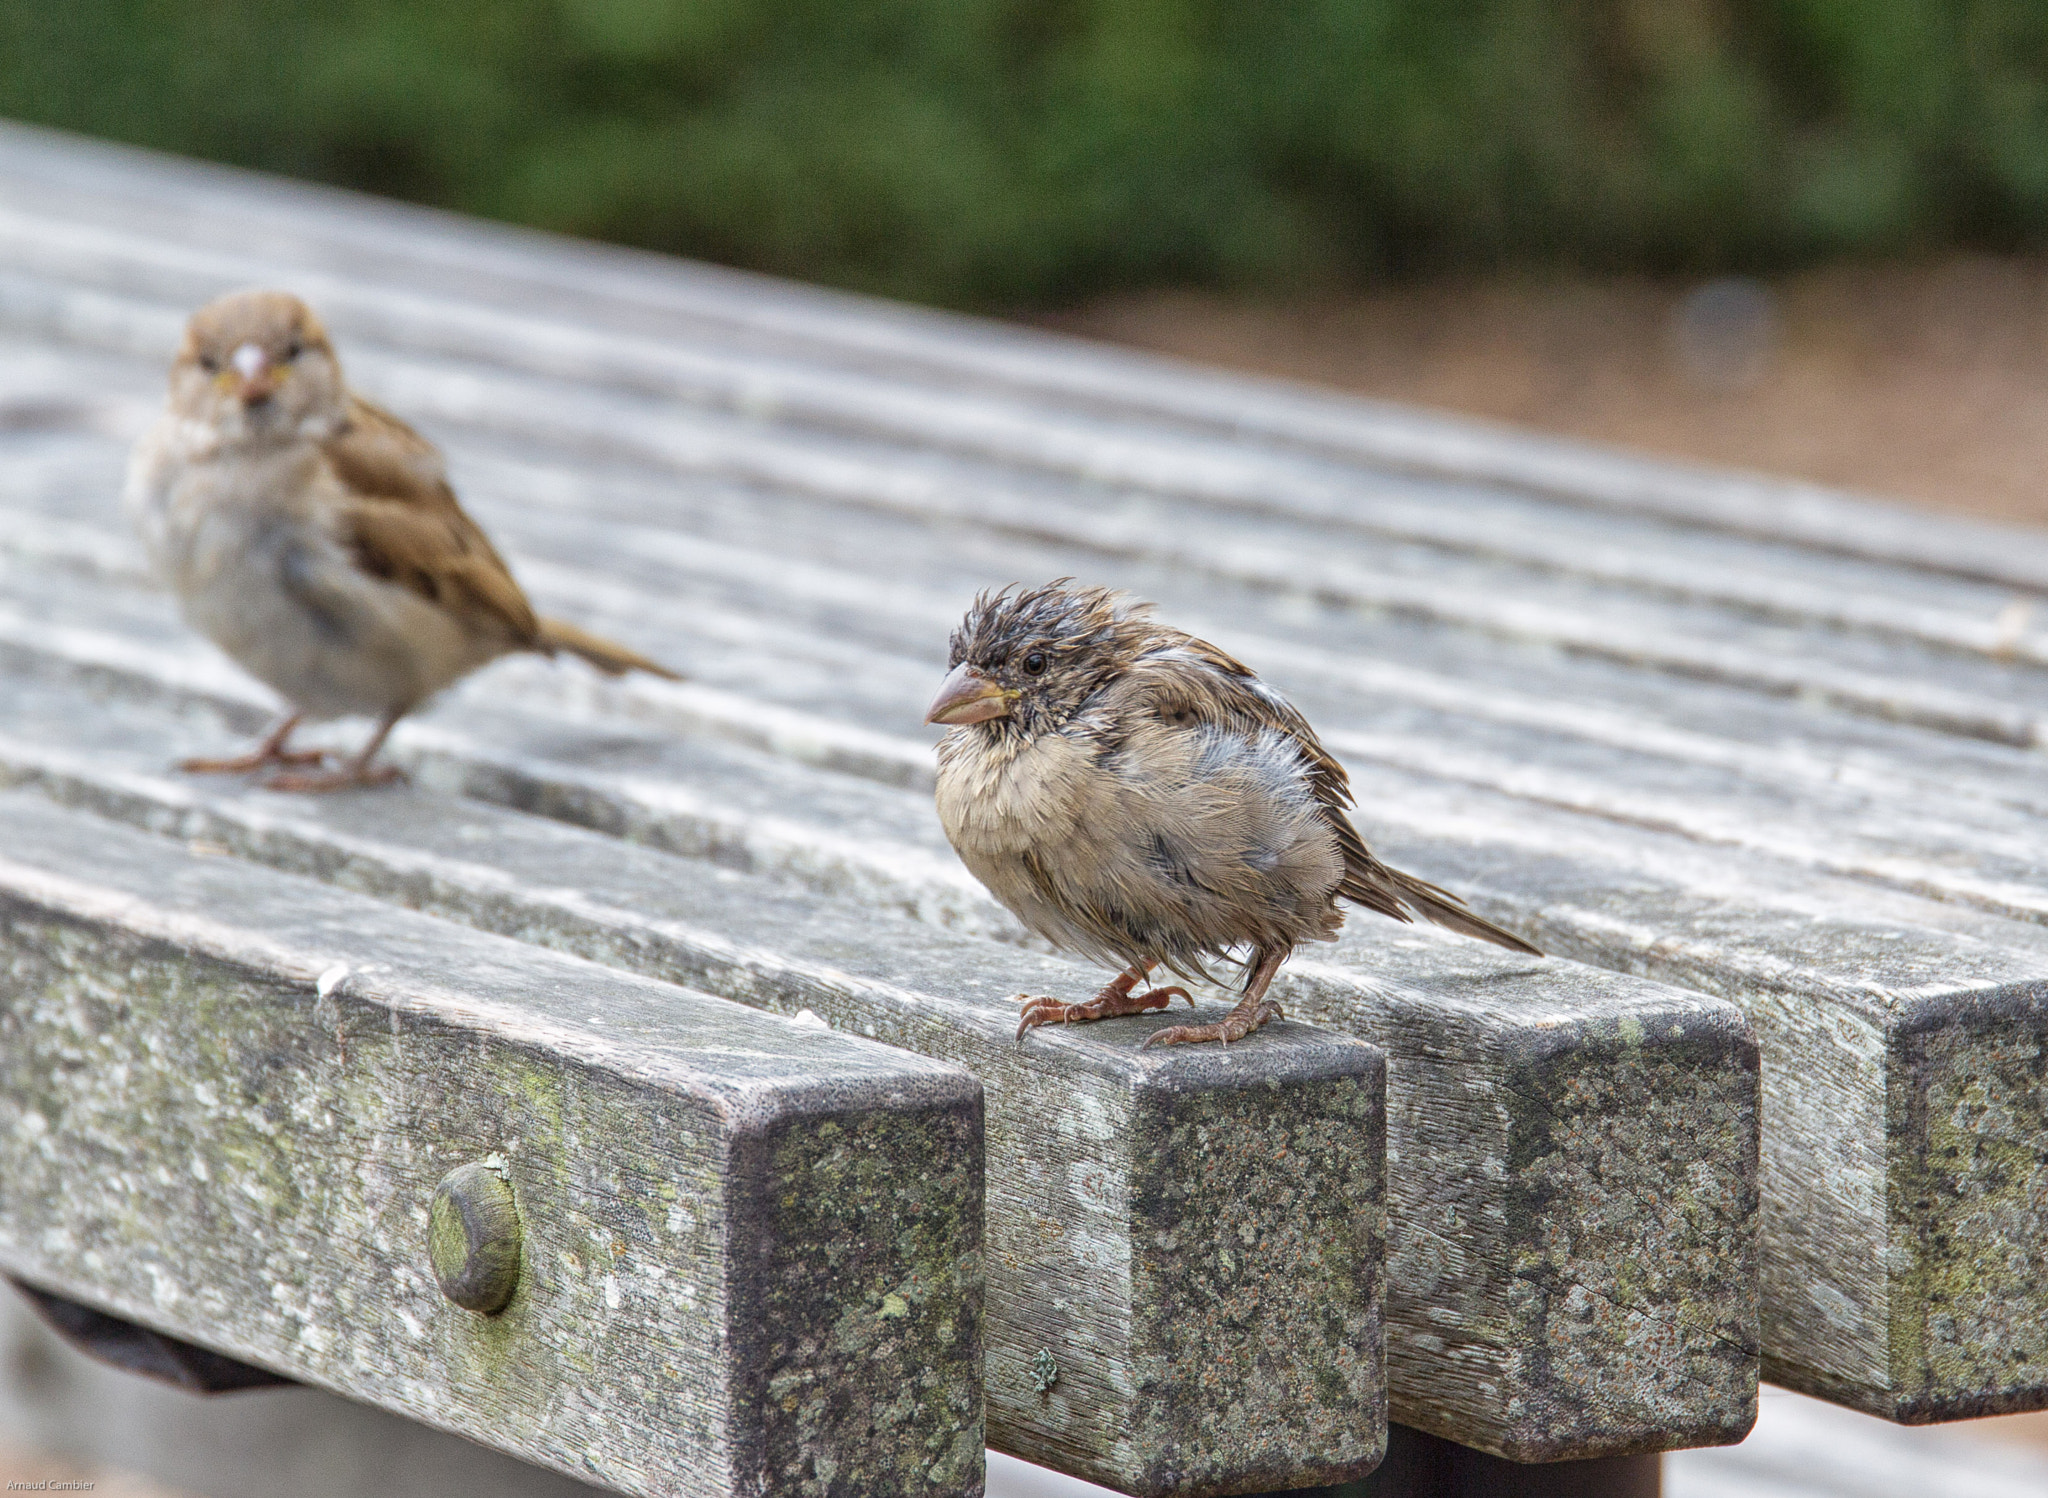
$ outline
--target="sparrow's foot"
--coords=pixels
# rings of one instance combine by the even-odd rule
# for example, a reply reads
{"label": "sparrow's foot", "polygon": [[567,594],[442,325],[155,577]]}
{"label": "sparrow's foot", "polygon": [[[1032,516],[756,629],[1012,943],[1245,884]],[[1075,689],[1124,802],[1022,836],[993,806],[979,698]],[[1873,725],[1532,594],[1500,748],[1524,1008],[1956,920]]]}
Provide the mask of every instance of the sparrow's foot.
{"label": "sparrow's foot", "polygon": [[176,768],[182,772],[196,774],[229,774],[250,773],[277,766],[316,766],[325,762],[328,754],[320,750],[267,750],[260,748],[243,755],[225,758],[190,758],[178,762]]}
{"label": "sparrow's foot", "polygon": [[286,746],[301,720],[301,714],[293,713],[279,722],[254,749],[243,755],[226,758],[191,758],[179,762],[177,768],[185,773],[206,774],[228,774],[251,773],[277,766],[319,766],[328,758],[324,750],[291,750]]}
{"label": "sparrow's foot", "polygon": [[324,793],[385,785],[405,778],[404,772],[395,765],[364,766],[351,765],[338,770],[306,774],[288,772],[275,775],[264,783],[266,789],[279,792]]}
{"label": "sparrow's foot", "polygon": [[1176,995],[1193,1003],[1192,997],[1181,987],[1162,987],[1135,994],[1129,990],[1136,985],[1121,978],[1108,985],[1092,1000],[1082,1003],[1065,1003],[1046,997],[1021,997],[1025,1007],[1017,1034],[1020,1040],[1031,1029],[1050,1023],[1067,1023],[1136,1014],[1167,1007]]}
{"label": "sparrow's foot", "polygon": [[1280,1005],[1268,998],[1254,1002],[1242,1002],[1220,1021],[1202,1026],[1181,1025],[1159,1030],[1149,1036],[1142,1047],[1213,1041],[1225,1043],[1240,1040],[1270,1020],[1284,1017]]}

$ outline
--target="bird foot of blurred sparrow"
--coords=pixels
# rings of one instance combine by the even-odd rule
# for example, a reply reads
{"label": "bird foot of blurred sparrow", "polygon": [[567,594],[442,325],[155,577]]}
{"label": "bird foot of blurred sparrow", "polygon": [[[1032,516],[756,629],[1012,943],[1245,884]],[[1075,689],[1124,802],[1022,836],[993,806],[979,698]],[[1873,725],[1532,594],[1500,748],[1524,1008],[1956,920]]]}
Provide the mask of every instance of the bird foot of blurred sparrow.
{"label": "bird foot of blurred sparrow", "polygon": [[279,792],[322,793],[384,785],[405,779],[404,771],[393,765],[372,765],[372,761],[401,716],[403,711],[391,713],[384,718],[362,749],[344,766],[337,770],[304,774],[288,772],[272,776],[265,784],[266,789]]}
{"label": "bird foot of blurred sparrow", "polygon": [[1106,985],[1093,1000],[1081,1003],[1066,1003],[1047,997],[1023,996],[1024,1010],[1017,1034],[1019,1041],[1031,1029],[1050,1023],[1068,1023],[1137,1014],[1167,1007],[1176,995],[1193,1003],[1192,997],[1181,987],[1155,988],[1142,993],[1131,992],[1150,969],[1134,967]]}
{"label": "bird foot of blurred sparrow", "polygon": [[370,766],[353,763],[340,769],[315,773],[279,773],[264,783],[266,789],[279,792],[320,793],[379,786],[403,780],[405,776],[403,770],[393,765]]}
{"label": "bird foot of blurred sparrow", "polygon": [[226,774],[249,773],[277,766],[311,766],[325,763],[327,752],[316,750],[298,750],[266,753],[259,749],[243,755],[225,758],[192,758],[179,761],[175,767],[182,772],[194,774]]}
{"label": "bird foot of blurred sparrow", "polygon": [[325,763],[327,752],[320,750],[291,750],[285,746],[301,719],[296,714],[287,718],[268,734],[260,744],[246,754],[224,758],[195,757],[179,761],[177,767],[181,772],[197,774],[229,774],[250,773],[274,767],[317,766]]}
{"label": "bird foot of blurred sparrow", "polygon": [[1270,999],[1248,999],[1241,1002],[1220,1021],[1200,1026],[1186,1025],[1174,1026],[1154,1032],[1140,1048],[1156,1046],[1214,1041],[1225,1043],[1242,1039],[1272,1019],[1285,1018],[1281,1006]]}

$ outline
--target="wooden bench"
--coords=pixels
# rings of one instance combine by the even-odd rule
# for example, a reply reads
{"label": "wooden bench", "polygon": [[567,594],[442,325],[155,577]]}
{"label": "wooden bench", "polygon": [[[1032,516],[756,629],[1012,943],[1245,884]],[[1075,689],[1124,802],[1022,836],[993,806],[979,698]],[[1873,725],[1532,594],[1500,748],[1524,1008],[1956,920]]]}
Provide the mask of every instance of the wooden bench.
{"label": "wooden bench", "polygon": [[[2048,1404],[2042,1037],[2048,946],[2041,745],[2048,742],[2048,542],[1779,485],[1691,473],[1030,334],[6,127],[0,153],[0,883],[10,1068],[0,1096],[0,1268],[59,1296],[630,1492],[810,1491],[822,1471],[891,1473],[833,1491],[971,1492],[980,1475],[940,1456],[983,1439],[1015,1454],[1134,1493],[1258,1492],[1361,1476],[1381,1460],[1386,1423],[1522,1463],[1607,1459],[1638,1491],[1657,1451],[1740,1440],[1764,1377],[1896,1419],[1940,1420]],[[977,586],[1072,573],[1134,588],[1296,697],[1350,769],[1374,844],[1561,954],[1541,963],[1363,917],[1282,973],[1288,1021],[1229,1051],[1138,1051],[1156,1017],[1014,1038],[1013,992],[1081,993],[1100,978],[1036,947],[957,865],[930,812],[930,735],[917,726],[955,620]],[[175,621],[118,522],[119,469],[188,309],[230,285],[286,285],[321,307],[354,380],[428,429],[538,602],[674,662],[689,682],[610,681],[538,660],[497,665],[393,737],[411,789],[320,802],[186,779],[164,767],[258,727],[267,697]],[[743,1082],[789,1099],[776,1127],[945,1132],[951,1152],[875,1150],[847,1215],[784,1229],[743,1209],[704,1227],[702,1281],[669,1264],[651,1202],[686,1189],[675,1142],[635,1122]],[[521,1205],[528,1297],[491,1321],[440,1302],[424,1260],[428,1203],[446,1170],[494,1157]],[[771,1341],[740,1269],[800,1240],[873,1266],[790,1314],[864,1328],[931,1371]],[[268,1148],[348,1187],[268,1193],[246,1150],[190,1164],[222,1107],[174,1086],[205,1065],[309,1100]],[[114,1004],[142,952],[170,984],[213,985],[237,1024],[181,1030],[179,1004]],[[608,1090],[574,1126],[499,1081],[508,1059]],[[111,1052],[161,1057],[74,1118],[51,1078]],[[917,1203],[985,1171],[985,1226]],[[381,1079],[408,1066],[468,1111],[440,1116]],[[165,1200],[116,1215],[106,1195],[168,1172]],[[668,1295],[673,1351],[624,1292]],[[495,1382],[472,1342],[518,1362],[518,1389]],[[599,1234],[643,1279],[597,1274]],[[729,1201],[789,1176],[721,1176]]]}

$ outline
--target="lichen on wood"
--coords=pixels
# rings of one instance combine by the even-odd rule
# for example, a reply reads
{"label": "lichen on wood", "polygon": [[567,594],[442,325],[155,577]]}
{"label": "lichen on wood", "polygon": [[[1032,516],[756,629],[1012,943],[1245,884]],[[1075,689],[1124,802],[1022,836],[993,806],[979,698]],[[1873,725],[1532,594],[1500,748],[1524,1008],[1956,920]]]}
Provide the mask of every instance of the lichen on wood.
{"label": "lichen on wood", "polygon": [[[972,1495],[980,1488],[981,1102],[979,1084],[955,1069],[401,911],[7,797],[0,899],[0,1262],[34,1284],[629,1493],[817,1494],[838,1490]],[[501,1160],[523,1223],[519,1284],[499,1315],[479,1317],[442,1297],[428,1254],[428,1204],[450,1169],[494,1154]],[[823,1404],[788,1392],[829,1388]]]}

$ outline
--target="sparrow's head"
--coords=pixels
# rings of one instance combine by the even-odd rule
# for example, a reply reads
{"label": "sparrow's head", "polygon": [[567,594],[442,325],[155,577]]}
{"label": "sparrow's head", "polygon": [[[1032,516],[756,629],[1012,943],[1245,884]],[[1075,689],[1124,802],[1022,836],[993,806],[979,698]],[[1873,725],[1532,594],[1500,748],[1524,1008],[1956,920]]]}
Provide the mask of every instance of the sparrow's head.
{"label": "sparrow's head", "polygon": [[339,427],[345,414],[346,389],[331,345],[319,320],[303,302],[288,293],[258,290],[233,293],[206,305],[192,316],[170,375],[170,406],[176,415],[206,424],[228,445],[326,436]]}
{"label": "sparrow's head", "polygon": [[952,635],[948,674],[927,714],[926,722],[955,726],[985,722],[1026,735],[1057,728],[1138,656],[1157,627],[1147,619],[1151,606],[1104,587],[1074,587],[1067,578],[1036,588],[1009,587],[980,595]]}

